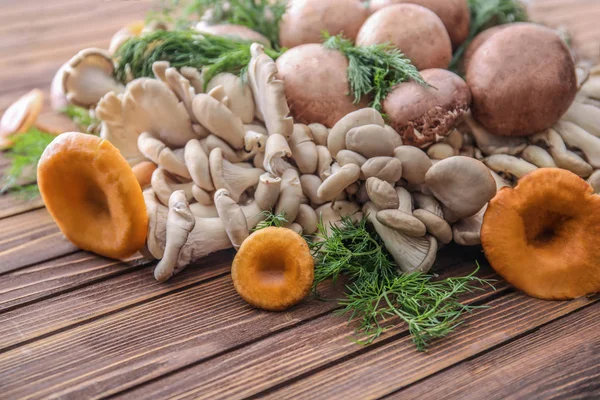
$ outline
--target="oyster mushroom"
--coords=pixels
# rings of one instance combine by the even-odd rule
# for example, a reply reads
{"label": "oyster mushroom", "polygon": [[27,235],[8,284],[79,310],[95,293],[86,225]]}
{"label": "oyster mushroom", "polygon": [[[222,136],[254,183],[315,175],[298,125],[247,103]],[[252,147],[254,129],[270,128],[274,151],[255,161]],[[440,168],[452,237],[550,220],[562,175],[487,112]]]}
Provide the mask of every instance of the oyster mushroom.
{"label": "oyster mushroom", "polygon": [[424,86],[415,82],[408,82],[397,85],[388,95],[383,102],[383,110],[390,120],[390,124],[400,135],[404,144],[424,148],[448,136],[471,103],[471,94],[468,86],[459,76],[449,71],[441,69],[428,69],[421,72],[422,78],[431,86]]}
{"label": "oyster mushroom", "polygon": [[490,169],[498,173],[504,173],[520,178],[533,171],[538,168],[536,166],[520,158],[507,155],[496,154],[485,159],[484,162]]}
{"label": "oyster mushroom", "polygon": [[413,200],[411,194],[404,188],[400,187],[396,187],[395,190],[399,206],[394,210],[391,209],[378,211],[376,216],[379,222],[388,227],[409,236],[421,237],[426,235],[426,225],[413,215]]}
{"label": "oyster mushroom", "polygon": [[522,151],[521,157],[526,161],[540,168],[551,168],[556,167],[556,163],[550,154],[546,150],[541,147],[533,145],[529,145]]}
{"label": "oyster mushroom", "polygon": [[81,51],[74,56],[68,63],[66,63],[62,72],[62,91],[65,95],[69,103],[84,107],[88,107],[96,105],[104,95],[110,92],[121,93],[124,89],[123,85],[113,77],[114,66],[109,53],[104,50],[96,48],[90,48]]}
{"label": "oyster mushroom", "polygon": [[281,188],[278,201],[275,210],[275,214],[284,214],[286,219],[290,222],[294,222],[296,220],[303,197],[303,192],[297,170],[289,169],[283,172],[281,180]]}
{"label": "oyster mushroom", "polygon": [[306,125],[300,124],[294,124],[294,130],[289,140],[289,145],[292,152],[292,157],[302,174],[311,174],[316,172],[318,163],[318,155],[316,145],[311,136],[310,130]]}
{"label": "oyster mushroom", "polygon": [[474,120],[470,112],[465,114],[464,119],[470,129],[472,135],[479,149],[486,155],[498,154],[519,155],[527,146],[527,139],[520,137],[510,137],[495,135],[487,131],[484,127]]}
{"label": "oyster mushroom", "polygon": [[569,147],[579,149],[585,154],[585,158],[592,167],[596,168],[600,168],[600,138],[593,135],[579,126],[569,121],[560,121],[553,127],[560,135],[564,141]]}
{"label": "oyster mushroom", "polygon": [[318,196],[318,189],[321,185],[323,181],[318,176],[310,174],[307,174],[300,176],[301,185],[303,192],[308,198],[311,204],[316,207],[321,205],[326,202]]}
{"label": "oyster mushroom", "polygon": [[27,132],[34,124],[42,108],[44,96],[42,92],[38,89],[34,89],[21,97],[7,108],[0,120],[0,150],[11,146],[13,142],[10,138],[14,134]]}
{"label": "oyster mushroom", "polygon": [[370,200],[372,201],[375,206],[382,210],[389,209],[398,209],[399,205],[399,201],[398,196],[393,186],[387,182],[375,177],[371,177],[366,180],[366,190]]}
{"label": "oyster mushroom", "polygon": [[235,150],[239,150],[244,148],[244,140],[246,132],[242,120],[223,104],[213,97],[207,94],[197,94],[193,99],[192,105],[193,113],[200,124],[212,133],[225,141]]}
{"label": "oyster mushroom", "polygon": [[170,173],[186,179],[191,179],[190,175],[184,161],[183,157],[179,157],[176,153],[169,148],[161,141],[155,138],[147,132],[143,132],[138,137],[138,147],[140,151],[144,156]]}
{"label": "oyster mushroom", "polygon": [[452,225],[452,230],[453,238],[456,243],[462,246],[473,246],[481,244],[481,232],[484,216],[488,206],[487,203],[481,210],[474,215],[461,220]]}
{"label": "oyster mushroom", "polygon": [[595,136],[600,137],[600,108],[586,104],[582,104],[577,102],[573,102],[563,117],[565,121],[573,122]]}
{"label": "oyster mushroom", "polygon": [[318,198],[322,201],[333,201],[350,185],[358,180],[360,175],[360,168],[354,164],[347,164],[331,175],[321,183],[317,191]]}
{"label": "oyster mushroom", "polygon": [[192,182],[181,182],[171,175],[164,169],[159,167],[152,173],[151,182],[152,189],[159,200],[163,205],[168,206],[169,199],[173,192],[181,190],[185,193],[188,202],[194,198],[192,190],[193,186],[194,186]]}
{"label": "oyster mushroom", "polygon": [[360,154],[356,152],[349,150],[344,149],[338,152],[336,159],[337,163],[341,166],[348,164],[355,164],[362,168],[363,164],[365,164],[368,160],[367,158]]}
{"label": "oyster mushroom", "polygon": [[337,226],[341,226],[343,217],[349,217],[352,221],[357,222],[361,220],[363,215],[360,211],[361,210],[359,205],[353,202],[345,201],[337,201],[334,203],[328,203],[324,204],[315,210],[322,225],[325,229],[328,236],[331,234],[332,227]]}
{"label": "oyster mushroom", "polygon": [[[403,168],[401,161],[394,157],[375,157],[368,160],[361,165],[362,178],[367,179],[371,177],[376,177],[391,184],[394,184],[400,180],[402,176]],[[338,158],[341,153],[348,150],[338,153]]]}
{"label": "oyster mushroom", "polygon": [[215,192],[214,201],[218,215],[223,223],[227,234],[234,248],[238,250],[244,241],[250,234],[247,224],[246,218],[241,208],[232,198],[226,189],[220,189]]}
{"label": "oyster mushroom", "polygon": [[398,147],[394,150],[394,157],[401,161],[402,167],[402,178],[406,180],[410,184],[414,184],[418,185],[424,183],[426,174],[433,164],[425,152],[416,147],[406,145]]}
{"label": "oyster mushroom", "polygon": [[244,124],[250,124],[253,122],[255,114],[255,108],[254,99],[249,84],[242,81],[242,80],[239,76],[229,73],[221,73],[212,78],[207,85],[207,92],[218,86],[222,86],[225,93],[229,100],[229,109],[237,116],[241,119]]}
{"label": "oyster mushroom", "polygon": [[447,244],[451,242],[453,237],[453,232],[448,222],[444,220],[443,210],[438,201],[434,197],[420,193],[414,193],[413,196],[417,209],[413,212],[413,216],[421,221],[426,227],[427,231],[443,244]]}
{"label": "oyster mushroom", "polygon": [[317,215],[316,211],[310,206],[306,204],[300,204],[296,218],[295,222],[301,226],[303,234],[311,235],[317,231],[319,221]]}
{"label": "oyster mushroom", "polygon": [[246,168],[235,165],[223,158],[223,154],[220,148],[213,149],[209,156],[210,174],[214,185],[216,189],[227,189],[229,195],[235,202],[239,201],[241,194],[249,188],[257,185],[261,176],[265,171],[258,168]]}
{"label": "oyster mushroom", "polygon": [[395,148],[403,144],[400,137],[396,132],[388,130],[378,125],[372,124],[353,128],[348,131],[345,137],[346,148],[356,152],[368,158],[383,156],[392,156]]}
{"label": "oyster mushroom", "polygon": [[593,168],[583,159],[575,153],[568,150],[561,136],[554,129],[550,129],[544,132],[534,135],[529,139],[534,143],[542,143],[547,146],[557,166],[570,171],[582,177],[588,177],[593,172]]}
{"label": "oyster mushroom", "polygon": [[317,145],[327,146],[327,142],[329,134],[329,129],[323,125],[319,123],[312,123],[308,125],[308,126],[311,131],[311,135]]}
{"label": "oyster mushroom", "polygon": [[330,131],[327,140],[327,146],[333,158],[337,158],[337,153],[346,148],[346,136],[349,131],[353,129],[368,125],[376,125],[383,128],[385,123],[380,113],[372,108],[364,108],[347,114],[340,119],[333,127]]}
{"label": "oyster mushroom", "polygon": [[196,185],[206,191],[214,191],[214,186],[210,174],[209,157],[202,147],[199,141],[195,139],[191,139],[185,146],[184,156],[185,164],[191,177]]}
{"label": "oyster mushroom", "polygon": [[440,160],[454,156],[458,155],[458,151],[453,148],[450,144],[446,143],[435,143],[427,149],[427,154],[431,160]]}
{"label": "oyster mushroom", "polygon": [[288,143],[284,136],[278,134],[274,134],[269,136],[266,142],[264,159],[263,164],[265,170],[276,176],[281,176],[285,170],[291,168],[291,165],[284,159],[292,156],[292,152]]}

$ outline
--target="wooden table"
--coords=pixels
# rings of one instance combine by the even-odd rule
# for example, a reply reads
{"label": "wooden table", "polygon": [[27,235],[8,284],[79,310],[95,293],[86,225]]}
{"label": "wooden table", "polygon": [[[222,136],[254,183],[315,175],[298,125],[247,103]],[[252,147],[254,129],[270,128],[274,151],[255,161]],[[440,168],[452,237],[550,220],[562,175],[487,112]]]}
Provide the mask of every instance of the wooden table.
{"label": "wooden table", "polygon": [[[232,252],[222,252],[197,263],[165,285],[155,282],[152,276],[153,263],[139,261],[117,262],[78,250],[63,238],[40,201],[26,202],[12,195],[0,196],[0,398],[84,398],[112,396],[125,399],[167,398],[237,398],[246,397],[328,399],[396,398],[407,399],[479,398],[498,399],[600,398],[600,305],[597,297],[563,302],[549,302],[528,298],[498,280],[495,291],[489,290],[464,298],[471,304],[490,306],[468,316],[455,334],[433,346],[427,353],[416,352],[404,325],[389,331],[369,347],[352,343],[353,328],[335,314],[336,303],[311,300],[285,313],[268,313],[252,309],[235,294],[229,274]],[[0,106],[3,111],[17,97],[35,86],[46,90],[56,69],[79,49],[94,46],[105,47],[112,33],[130,20],[142,18],[151,5],[151,1],[52,0],[0,0]],[[530,4],[534,19],[570,28],[580,49],[588,58],[597,57],[600,40],[600,2],[596,0],[539,0]],[[476,260],[484,265],[479,276],[497,278],[486,264],[480,248],[470,249],[449,248],[439,258],[435,271],[459,276],[474,270]],[[47,110],[43,118],[55,119]]]}

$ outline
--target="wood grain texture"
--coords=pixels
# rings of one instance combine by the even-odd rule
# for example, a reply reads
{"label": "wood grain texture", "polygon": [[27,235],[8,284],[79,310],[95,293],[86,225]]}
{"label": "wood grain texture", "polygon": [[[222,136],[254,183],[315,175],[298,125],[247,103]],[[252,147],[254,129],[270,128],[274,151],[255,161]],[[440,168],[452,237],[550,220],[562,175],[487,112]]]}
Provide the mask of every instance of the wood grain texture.
{"label": "wood grain texture", "polygon": [[490,308],[479,311],[467,317],[461,334],[454,335],[441,341],[426,353],[411,351],[413,345],[408,337],[404,337],[354,358],[337,363],[331,367],[294,382],[276,391],[270,392],[263,398],[272,399],[306,399],[325,398],[329,399],[368,398],[372,399],[384,396],[423,379],[468,358],[476,356],[504,343],[512,340],[556,319],[570,314],[599,300],[582,298],[571,301],[553,302],[534,299],[518,293],[513,293],[488,303]]}
{"label": "wood grain texture", "polygon": [[428,397],[440,400],[483,398],[490,400],[498,400],[524,398],[531,400],[570,399],[581,398],[600,399],[600,317],[600,304],[596,303],[579,312],[547,325],[535,332],[502,347],[489,352],[480,357],[462,362],[407,389],[394,393],[389,399],[415,400],[422,399],[426,387]]}

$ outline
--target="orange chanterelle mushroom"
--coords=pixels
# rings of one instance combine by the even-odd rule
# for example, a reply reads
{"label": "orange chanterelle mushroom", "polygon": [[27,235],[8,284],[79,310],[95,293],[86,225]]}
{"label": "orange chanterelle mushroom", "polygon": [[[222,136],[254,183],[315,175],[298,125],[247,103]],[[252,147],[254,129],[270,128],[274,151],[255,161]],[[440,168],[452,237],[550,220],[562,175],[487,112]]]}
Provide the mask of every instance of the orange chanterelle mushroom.
{"label": "orange chanterelle mushroom", "polygon": [[600,196],[594,195],[592,187],[578,176],[566,170],[550,168],[541,168],[523,177],[514,189],[504,188],[490,201],[483,223],[481,238],[485,254],[493,268],[511,284],[532,296],[545,299],[571,299],[600,291]]}
{"label": "orange chanterelle mushroom", "polygon": [[60,134],[45,150],[38,165],[38,181],[41,194],[46,206],[64,235],[79,248],[112,258],[124,258],[130,256],[143,247],[145,243],[148,224],[145,204],[141,189],[131,168],[118,150],[109,142],[93,135],[72,132]]}
{"label": "orange chanterelle mushroom", "polygon": [[258,231],[249,236],[242,244],[232,264],[232,277],[235,288],[239,295],[247,302],[253,306],[267,310],[278,311],[284,310],[300,302],[310,292],[314,277],[314,262],[306,241],[298,234],[290,229],[284,228],[269,227]]}

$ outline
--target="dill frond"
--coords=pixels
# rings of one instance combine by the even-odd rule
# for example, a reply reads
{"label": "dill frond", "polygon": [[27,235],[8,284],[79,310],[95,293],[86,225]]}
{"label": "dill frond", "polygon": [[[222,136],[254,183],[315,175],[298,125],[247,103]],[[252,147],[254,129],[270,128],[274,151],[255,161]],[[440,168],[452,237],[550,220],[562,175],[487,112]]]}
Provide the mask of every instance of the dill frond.
{"label": "dill frond", "polygon": [[528,21],[528,17],[525,6],[518,0],[468,0],[471,16],[471,21],[469,35],[467,39],[454,53],[449,69],[458,73],[461,61],[465,51],[474,38],[483,31],[491,27],[516,22],[523,22]]}
{"label": "dill frond", "polygon": [[[162,13],[153,13],[149,15],[149,19],[160,19],[171,22],[175,20],[177,27],[181,29],[190,26],[190,18],[195,19],[210,17],[206,22],[213,24],[229,23],[245,26],[267,37],[274,49],[279,49],[279,25],[287,7],[287,0],[230,0],[226,3],[222,0],[163,0],[161,5]],[[179,12],[179,18],[173,16]]]}
{"label": "dill frond", "polygon": [[329,236],[321,223],[315,240],[308,243],[315,258],[315,275],[314,290],[319,283],[329,279],[335,280],[341,275],[347,276],[351,282],[347,287],[347,296],[338,302],[344,307],[337,313],[349,315],[349,322],[357,321],[356,334],[363,339],[357,341],[363,344],[369,344],[387,330],[394,326],[394,318],[407,323],[409,331],[418,350],[424,351],[431,341],[449,335],[461,322],[461,318],[465,313],[479,307],[464,305],[459,300],[459,296],[465,293],[482,290],[482,286],[491,283],[475,276],[476,270],[468,276],[434,280],[433,276],[420,273],[402,274],[398,272],[395,264],[385,249],[380,237],[370,230],[365,219],[356,224],[350,218],[345,218],[340,226],[332,226]]}
{"label": "dill frond", "polygon": [[268,210],[266,210],[261,213],[265,218],[263,221],[259,222],[255,228],[251,231],[253,232],[269,227],[281,227],[285,226],[288,222],[285,216],[285,212],[280,213],[276,214]]}
{"label": "dill frond", "polygon": [[369,106],[381,111],[383,101],[393,88],[397,84],[411,80],[423,85],[427,85],[417,69],[412,63],[400,50],[389,44],[382,44],[366,46],[355,46],[352,42],[341,35],[333,36],[325,33],[324,47],[339,51],[348,58],[349,64],[347,71],[348,78],[355,104],[361,101],[362,96],[370,95],[373,99]]}
{"label": "dill frond", "polygon": [[[240,73],[244,71],[251,58],[250,50],[251,42],[216,36],[189,30],[164,31],[160,30],[139,37],[131,38],[120,47],[113,58],[116,63],[114,75],[117,80],[126,83],[129,73],[135,78],[146,77],[154,77],[152,70],[152,64],[157,61],[168,61],[172,67],[179,68],[187,66],[205,70],[204,74],[205,84],[214,76],[222,72]],[[272,49],[265,48],[265,53],[275,60],[281,53]]]}

